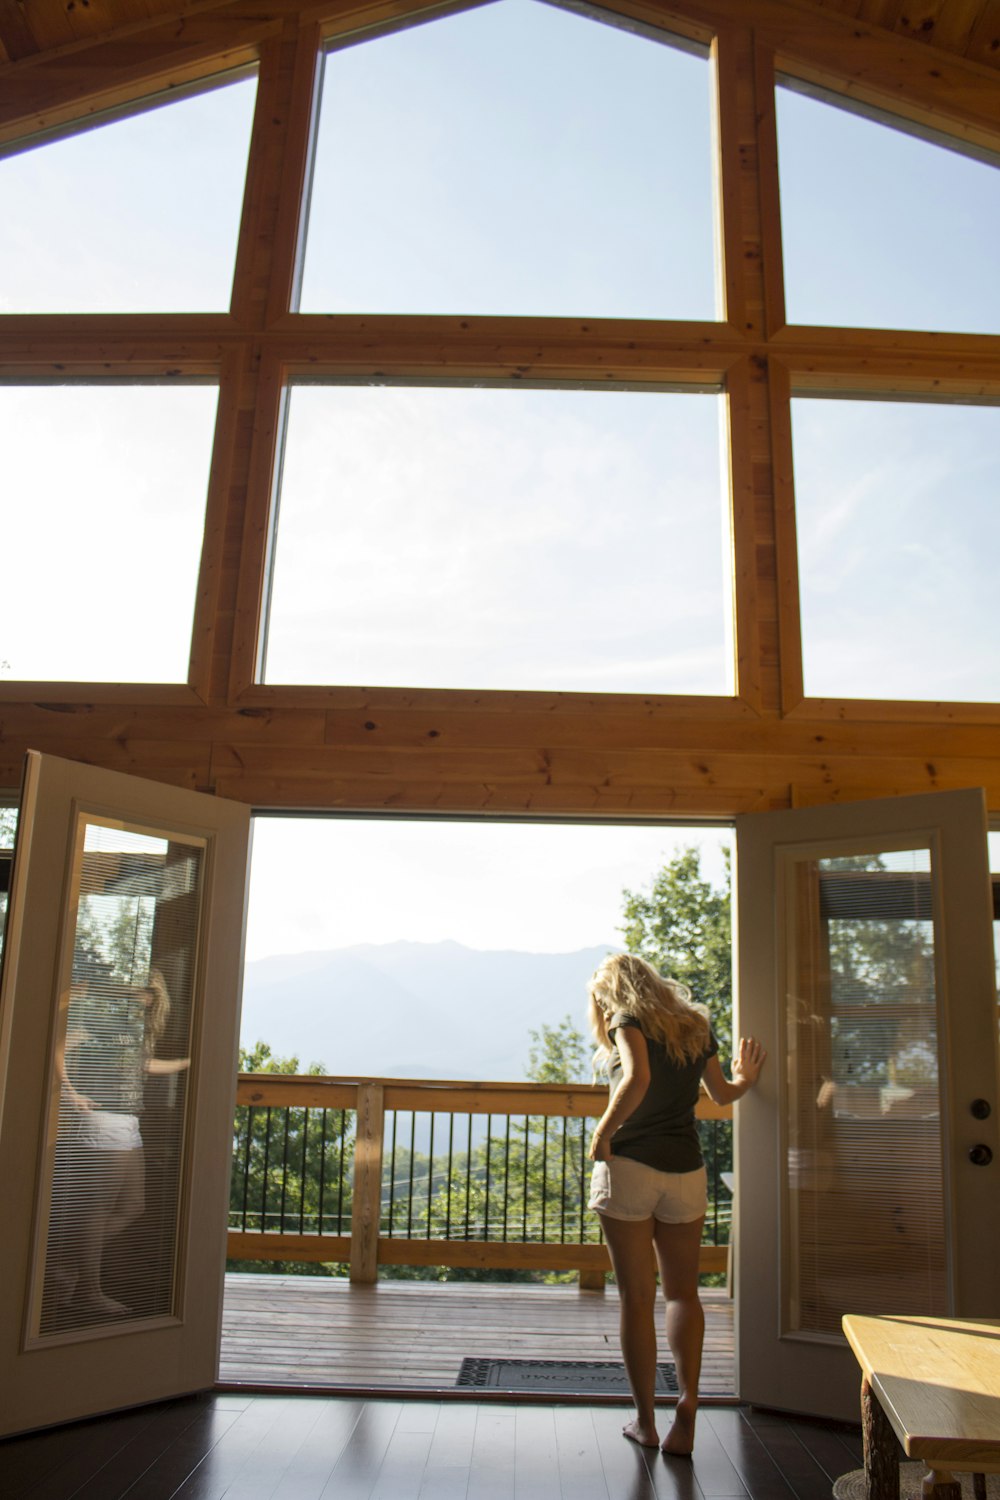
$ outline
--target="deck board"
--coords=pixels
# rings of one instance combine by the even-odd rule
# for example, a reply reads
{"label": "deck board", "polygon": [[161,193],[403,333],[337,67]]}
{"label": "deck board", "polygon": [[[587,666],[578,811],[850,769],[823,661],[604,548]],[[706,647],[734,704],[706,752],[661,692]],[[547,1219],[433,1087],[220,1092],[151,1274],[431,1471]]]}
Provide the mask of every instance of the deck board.
{"label": "deck board", "polygon": [[[619,1358],[617,1292],[610,1284],[603,1294],[582,1292],[574,1285],[545,1285],[382,1281],[373,1286],[355,1286],[339,1278],[229,1274],[226,1279],[220,1371],[223,1384],[335,1386],[379,1390],[441,1390],[454,1387],[463,1357],[604,1360]],[[720,1288],[702,1292],[707,1320],[701,1392],[708,1396],[731,1396],[734,1389],[732,1302]]]}

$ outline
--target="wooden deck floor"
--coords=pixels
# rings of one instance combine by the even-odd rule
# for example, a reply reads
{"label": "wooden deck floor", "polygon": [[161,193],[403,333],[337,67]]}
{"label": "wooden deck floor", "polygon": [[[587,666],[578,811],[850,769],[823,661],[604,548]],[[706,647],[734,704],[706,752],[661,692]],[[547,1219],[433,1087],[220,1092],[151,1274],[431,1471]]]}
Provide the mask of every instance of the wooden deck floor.
{"label": "wooden deck floor", "polygon": [[[610,1284],[603,1294],[578,1291],[577,1286],[551,1286],[383,1281],[370,1288],[331,1278],[229,1274],[226,1283],[219,1381],[260,1385],[331,1386],[350,1390],[430,1392],[453,1389],[463,1357],[604,1360],[619,1358],[617,1293]],[[702,1294],[706,1312],[706,1340],[702,1390],[705,1396],[733,1396],[733,1304],[723,1290],[709,1289]]]}

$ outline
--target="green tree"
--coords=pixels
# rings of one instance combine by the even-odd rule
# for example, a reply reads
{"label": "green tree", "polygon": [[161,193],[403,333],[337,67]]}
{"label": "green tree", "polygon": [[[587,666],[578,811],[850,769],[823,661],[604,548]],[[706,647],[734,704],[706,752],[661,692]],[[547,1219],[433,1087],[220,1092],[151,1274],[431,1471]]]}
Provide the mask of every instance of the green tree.
{"label": "green tree", "polygon": [[[230,1222],[251,1232],[313,1230],[319,1227],[334,1233],[350,1223],[352,1171],[355,1135],[354,1118],[345,1112],[281,1106],[237,1106],[234,1124],[233,1161],[230,1196]],[[251,1048],[239,1048],[240,1072],[317,1076],[325,1074],[324,1064],[314,1061],[303,1071],[297,1056],[276,1057],[268,1044],[259,1039]],[[270,1261],[230,1261],[229,1269],[286,1274],[344,1274],[343,1268],[317,1263]]]}
{"label": "green tree", "polygon": [[530,1041],[526,1076],[530,1081],[567,1083],[591,1081],[591,1049],[584,1036],[576,1026],[569,1013],[555,1027],[544,1024],[536,1030],[529,1030]]}
{"label": "green tree", "polygon": [[619,928],[627,951],[643,957],[661,973],[679,980],[691,990],[693,999],[708,1006],[713,1027],[723,1053],[728,1056],[732,1045],[732,978],[730,860],[728,848],[723,848],[725,877],[716,887],[702,874],[700,850],[688,846],[663,865],[646,891],[623,891],[623,921]]}

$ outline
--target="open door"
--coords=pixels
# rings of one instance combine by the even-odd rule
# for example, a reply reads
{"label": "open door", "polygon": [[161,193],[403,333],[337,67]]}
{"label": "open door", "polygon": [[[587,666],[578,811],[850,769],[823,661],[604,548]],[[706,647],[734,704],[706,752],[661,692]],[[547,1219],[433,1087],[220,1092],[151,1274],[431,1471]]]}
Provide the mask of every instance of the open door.
{"label": "open door", "polygon": [[839,1329],[843,1313],[1000,1316],[1000,1140],[998,1136],[997,1004],[984,795],[974,790],[750,816],[737,820],[738,1026],[763,1038],[771,1056],[760,1086],[740,1104],[737,1149],[738,1390],[743,1399],[778,1408],[857,1421],[859,1372]]}
{"label": "open door", "polygon": [[0,1432],[5,1434],[209,1387],[216,1379],[222,1296],[250,812],[241,805],[30,753],[19,822],[0,998],[0,1179],[4,1184],[4,1276],[0,1291]]}

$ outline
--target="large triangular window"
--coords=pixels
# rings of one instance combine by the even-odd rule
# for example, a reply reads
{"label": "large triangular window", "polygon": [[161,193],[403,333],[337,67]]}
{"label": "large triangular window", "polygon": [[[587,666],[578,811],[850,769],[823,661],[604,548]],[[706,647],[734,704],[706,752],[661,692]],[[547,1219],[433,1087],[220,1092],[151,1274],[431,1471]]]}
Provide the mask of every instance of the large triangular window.
{"label": "large triangular window", "polygon": [[330,51],[326,58],[299,308],[305,312],[606,316],[708,320],[716,317],[710,70],[707,58],[656,34],[638,34],[533,0],[499,2]]}

